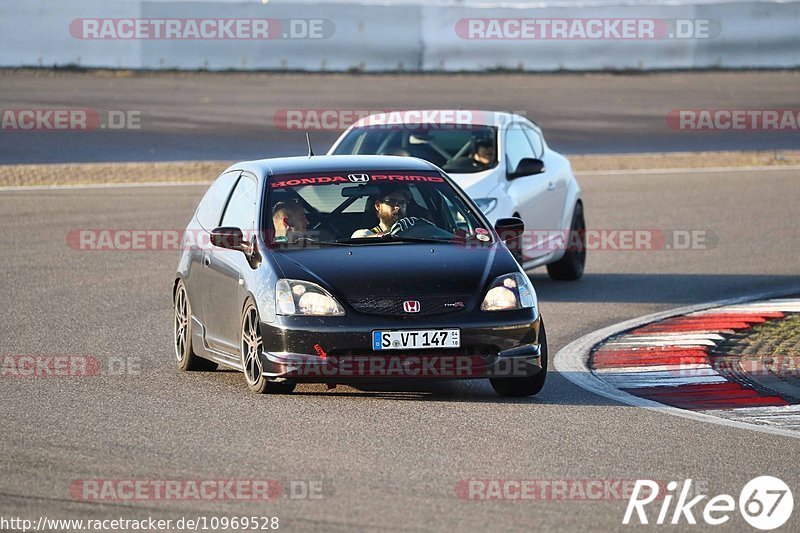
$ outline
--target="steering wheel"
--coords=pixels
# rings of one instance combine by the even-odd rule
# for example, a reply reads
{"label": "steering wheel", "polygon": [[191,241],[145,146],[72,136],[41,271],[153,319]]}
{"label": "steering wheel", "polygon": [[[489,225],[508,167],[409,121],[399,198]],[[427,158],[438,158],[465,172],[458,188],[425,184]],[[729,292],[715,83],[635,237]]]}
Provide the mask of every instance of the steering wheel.
{"label": "steering wheel", "polygon": [[401,235],[404,233],[416,228],[423,228],[427,226],[437,227],[433,223],[423,218],[411,216],[402,218],[393,224],[389,231],[393,235]]}

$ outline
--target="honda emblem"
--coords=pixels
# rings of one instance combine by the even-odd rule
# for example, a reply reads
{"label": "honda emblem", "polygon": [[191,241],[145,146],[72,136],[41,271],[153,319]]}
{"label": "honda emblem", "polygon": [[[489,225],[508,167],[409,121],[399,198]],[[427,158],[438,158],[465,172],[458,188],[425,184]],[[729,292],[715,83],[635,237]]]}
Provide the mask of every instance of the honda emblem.
{"label": "honda emblem", "polygon": [[420,310],[420,301],[410,300],[412,301],[403,301],[403,308],[406,313],[418,313]]}
{"label": "honda emblem", "polygon": [[370,176],[367,174],[362,174],[364,173],[360,174],[350,174],[348,175],[348,179],[352,182],[359,183],[366,182],[370,181]]}

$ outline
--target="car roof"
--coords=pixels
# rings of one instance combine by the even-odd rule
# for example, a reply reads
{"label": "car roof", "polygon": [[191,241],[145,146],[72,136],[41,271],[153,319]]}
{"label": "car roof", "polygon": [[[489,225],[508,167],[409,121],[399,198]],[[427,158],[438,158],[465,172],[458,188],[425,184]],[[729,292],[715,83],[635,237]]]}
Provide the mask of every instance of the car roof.
{"label": "car roof", "polygon": [[441,172],[436,166],[429,162],[418,158],[399,156],[367,155],[321,155],[312,157],[304,156],[274,158],[243,162],[231,166],[226,170],[247,170],[259,176],[304,173],[330,173],[348,171],[414,171]]}
{"label": "car roof", "polygon": [[440,109],[436,110],[400,110],[375,113],[362,118],[351,126],[356,128],[386,124],[418,124],[422,125],[431,124],[461,124],[495,126],[507,124],[515,120],[529,120],[520,115],[506,112],[483,110]]}

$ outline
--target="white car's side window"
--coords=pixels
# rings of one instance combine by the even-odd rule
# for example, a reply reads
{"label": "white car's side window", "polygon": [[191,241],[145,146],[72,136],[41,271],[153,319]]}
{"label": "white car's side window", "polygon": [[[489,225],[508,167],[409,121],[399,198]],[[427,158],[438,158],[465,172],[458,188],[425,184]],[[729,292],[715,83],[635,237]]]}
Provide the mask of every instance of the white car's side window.
{"label": "white car's side window", "polygon": [[542,138],[538,132],[526,126],[523,129],[529,141],[533,148],[534,153],[536,158],[541,159],[543,156],[543,151],[544,151]]}
{"label": "white car's side window", "polygon": [[527,137],[523,131],[520,124],[511,124],[506,133],[506,144],[505,148],[507,167],[507,172],[514,172],[523,158],[531,158],[535,157],[532,149]]}

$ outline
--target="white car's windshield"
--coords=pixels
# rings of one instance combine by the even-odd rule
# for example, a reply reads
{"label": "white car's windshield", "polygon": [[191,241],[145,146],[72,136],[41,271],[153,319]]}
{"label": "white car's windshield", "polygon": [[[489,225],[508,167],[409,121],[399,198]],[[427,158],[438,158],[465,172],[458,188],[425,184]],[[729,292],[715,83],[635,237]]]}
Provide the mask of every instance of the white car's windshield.
{"label": "white car's windshield", "polygon": [[497,163],[497,128],[488,126],[456,125],[450,126],[446,125],[421,129],[403,125],[385,125],[351,129],[332,153],[338,155],[396,155],[417,157],[428,161],[451,173],[473,173],[493,168]]}
{"label": "white car's windshield", "polygon": [[388,173],[365,173],[361,172],[328,174],[270,176],[267,200],[269,211],[267,233],[272,244],[289,247],[307,247],[316,244],[359,245],[386,242],[428,242],[457,243],[467,241],[492,243],[491,230],[476,210],[470,206],[445,178],[437,173],[399,171]]}

